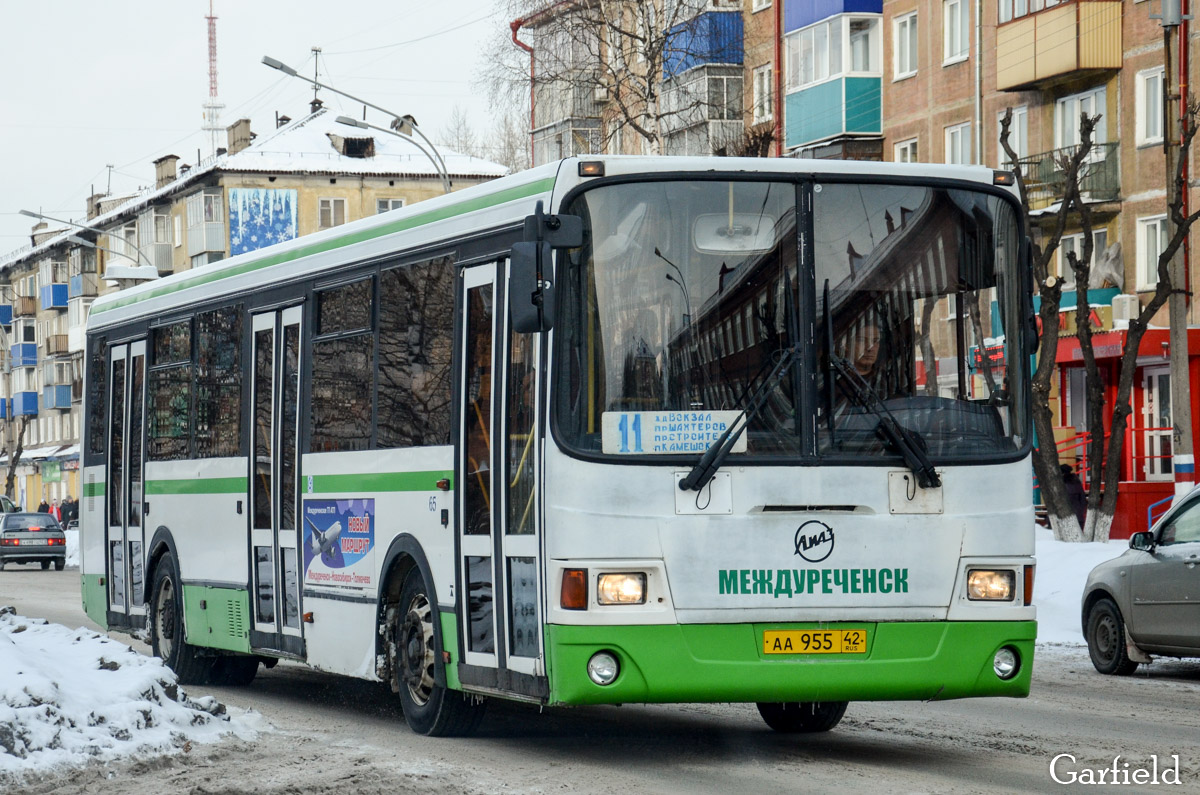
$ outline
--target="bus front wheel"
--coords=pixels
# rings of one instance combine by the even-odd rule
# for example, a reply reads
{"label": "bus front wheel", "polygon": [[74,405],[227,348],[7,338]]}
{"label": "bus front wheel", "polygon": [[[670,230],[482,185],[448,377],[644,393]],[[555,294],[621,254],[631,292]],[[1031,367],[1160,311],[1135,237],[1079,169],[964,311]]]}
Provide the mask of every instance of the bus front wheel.
{"label": "bus front wheel", "polygon": [[405,720],[413,731],[426,736],[461,736],[471,734],[478,726],[485,708],[484,702],[470,695],[438,685],[434,674],[440,663],[436,657],[435,630],[435,606],[431,604],[426,586],[419,570],[415,568],[408,575],[401,592],[400,607],[395,637],[397,683]]}
{"label": "bus front wheel", "polygon": [[838,725],[845,713],[849,702],[812,702],[756,703],[759,713],[770,728],[780,733],[815,733],[829,731]]}
{"label": "bus front wheel", "polygon": [[211,666],[211,658],[202,656],[195,647],[185,642],[183,597],[177,563],[171,553],[166,553],[155,568],[150,609],[150,625],[151,645],[154,656],[158,657],[177,674],[178,681],[182,684],[204,684],[208,682]]}

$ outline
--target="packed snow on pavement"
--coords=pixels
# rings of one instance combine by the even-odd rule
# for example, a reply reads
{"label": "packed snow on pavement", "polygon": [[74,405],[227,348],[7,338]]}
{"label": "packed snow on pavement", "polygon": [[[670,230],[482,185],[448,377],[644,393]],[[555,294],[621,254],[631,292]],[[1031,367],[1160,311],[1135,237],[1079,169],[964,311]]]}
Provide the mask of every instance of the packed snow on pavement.
{"label": "packed snow on pavement", "polygon": [[[231,714],[211,697],[192,699],[178,685],[174,674],[157,659],[146,657],[115,640],[82,628],[76,630],[13,614],[11,608],[0,608],[0,787],[54,767],[81,766],[88,762],[154,757],[186,750],[190,743],[211,743],[231,734],[247,739],[268,728],[256,713]],[[1083,645],[1079,614],[1081,593],[1089,570],[1099,562],[1118,556],[1128,547],[1125,540],[1103,544],[1068,544],[1056,542],[1049,530],[1038,528],[1035,603],[1038,607],[1039,645],[1043,651]]]}
{"label": "packed snow on pavement", "polygon": [[56,768],[80,766],[92,760],[105,761],[155,757],[190,750],[190,743],[212,743],[229,734],[252,740],[260,727],[260,717],[253,713],[229,714],[224,706],[211,697],[190,699],[160,659],[143,656],[124,644],[83,628],[74,630],[39,619],[19,616],[10,608],[0,607],[0,791],[17,784],[28,775]]}

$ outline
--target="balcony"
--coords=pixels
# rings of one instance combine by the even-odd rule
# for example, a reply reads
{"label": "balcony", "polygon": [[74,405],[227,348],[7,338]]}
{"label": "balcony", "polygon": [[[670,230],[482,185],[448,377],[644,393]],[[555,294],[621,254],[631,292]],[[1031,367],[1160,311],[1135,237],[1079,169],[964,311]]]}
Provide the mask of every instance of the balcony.
{"label": "balcony", "polygon": [[98,276],[93,273],[81,273],[69,278],[68,298],[89,297],[97,295],[98,283]]}
{"label": "balcony", "polygon": [[14,317],[31,317],[36,316],[38,310],[37,305],[37,299],[31,296],[19,296],[14,299],[13,308],[13,313]]}
{"label": "balcony", "polygon": [[11,401],[9,398],[0,398],[0,419],[8,419],[12,418]]}
{"label": "balcony", "polygon": [[40,288],[41,310],[61,309],[66,309],[68,298],[68,283],[52,283],[44,286]]}
{"label": "balcony", "polygon": [[37,366],[37,343],[19,343],[11,346],[11,367],[33,367]]}
{"label": "balcony", "polygon": [[69,343],[69,338],[67,334],[52,334],[45,337],[47,351],[48,355],[53,356],[65,355],[70,352]]}
{"label": "balcony", "polygon": [[879,135],[881,131],[881,78],[847,76],[832,79],[787,94],[784,99],[786,127],[784,136],[786,147],[792,148],[845,135]]}
{"label": "balcony", "polygon": [[18,392],[14,394],[12,401],[12,412],[14,417],[26,415],[38,415],[38,408],[39,396],[37,392]]}
{"label": "balcony", "polygon": [[72,401],[77,403],[83,400],[84,391],[82,379],[74,379],[70,385]]}
{"label": "balcony", "polygon": [[[1031,210],[1043,210],[1062,200],[1065,193],[1065,163],[1077,151],[1077,147],[1067,147],[1023,158],[1018,161],[1026,182]],[[1080,194],[1084,201],[1093,203],[1116,201],[1120,196],[1119,142],[1094,144],[1092,151],[1080,168]]]}
{"label": "balcony", "polygon": [[1108,70],[1120,69],[1122,65],[1122,3],[1111,0],[1076,0],[1015,19],[997,26],[996,55],[996,90],[1026,90],[1046,87],[1062,81]]}
{"label": "balcony", "polygon": [[[63,385],[47,386],[43,388],[42,399],[43,407],[48,410],[51,409],[70,409],[72,401],[71,390],[71,385]],[[32,413],[36,413],[36,404],[35,409]]]}
{"label": "balcony", "polygon": [[10,302],[5,304],[0,304],[0,325],[7,327],[11,325],[13,317],[13,306]]}
{"label": "balcony", "polygon": [[663,59],[664,79],[669,79],[700,65],[710,64],[741,65],[743,61],[743,19],[740,11],[707,11],[670,29],[667,33],[668,42]]}

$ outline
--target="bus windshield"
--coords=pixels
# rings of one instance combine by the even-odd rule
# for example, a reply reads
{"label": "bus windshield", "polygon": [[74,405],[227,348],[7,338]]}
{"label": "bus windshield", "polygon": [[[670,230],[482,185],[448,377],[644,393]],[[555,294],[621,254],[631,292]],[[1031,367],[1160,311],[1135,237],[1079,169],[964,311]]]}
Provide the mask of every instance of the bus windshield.
{"label": "bus windshield", "polygon": [[879,430],[882,415],[895,419],[935,460],[990,458],[1022,450],[1028,436],[1024,389],[1021,329],[1026,305],[1018,272],[1018,223],[1014,205],[993,193],[919,185],[695,180],[605,184],[579,194],[567,211],[584,218],[587,243],[559,260],[555,425],[561,443],[584,454],[696,456],[738,417],[785,355],[797,350],[783,377],[770,378],[766,400],[751,417],[733,454],[752,457],[876,459],[900,454]]}

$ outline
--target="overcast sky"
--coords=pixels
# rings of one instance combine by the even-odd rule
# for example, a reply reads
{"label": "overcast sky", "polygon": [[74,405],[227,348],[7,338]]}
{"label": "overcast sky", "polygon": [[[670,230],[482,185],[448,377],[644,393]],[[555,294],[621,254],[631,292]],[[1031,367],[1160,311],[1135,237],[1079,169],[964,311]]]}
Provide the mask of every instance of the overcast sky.
{"label": "overcast sky", "polygon": [[[25,246],[34,220],[17,214],[24,208],[78,221],[93,186],[100,193],[110,186],[113,193],[131,192],[154,181],[153,160],[166,154],[178,154],[182,163],[195,164],[198,148],[209,154],[206,136],[201,134],[202,108],[208,97],[207,0],[0,0],[0,71],[7,85],[0,95],[0,254]],[[491,126],[491,103],[475,85],[482,51],[507,25],[490,0],[322,0],[214,0],[218,39],[218,84],[224,127],[245,116],[260,135],[273,129],[276,110],[295,119],[307,112],[312,86],[260,64],[265,53],[312,76],[312,47],[321,47],[321,81],[401,114],[411,113],[431,138],[444,129],[456,105],[463,108],[480,134]],[[326,106],[361,118],[361,107],[323,91]],[[374,123],[387,124],[381,116],[367,116]]]}

